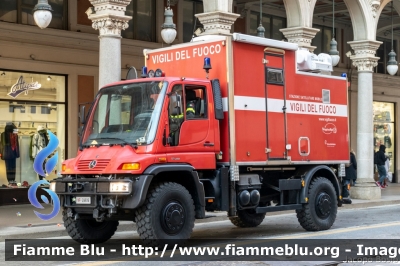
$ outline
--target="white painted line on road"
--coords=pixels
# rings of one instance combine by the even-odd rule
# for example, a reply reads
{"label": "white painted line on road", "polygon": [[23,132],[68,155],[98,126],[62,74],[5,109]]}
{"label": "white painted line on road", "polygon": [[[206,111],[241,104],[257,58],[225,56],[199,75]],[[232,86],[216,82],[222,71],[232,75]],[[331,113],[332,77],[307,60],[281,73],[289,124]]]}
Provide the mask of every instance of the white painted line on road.
{"label": "white painted line on road", "polygon": [[[387,205],[373,206],[362,208],[355,207],[355,208],[348,209],[344,209],[338,208],[338,211],[348,212],[349,211],[354,211],[355,209],[359,210],[366,209],[375,209],[380,208],[378,209],[387,208],[391,208],[400,206],[400,204],[393,204],[391,205]],[[348,206],[350,207],[349,204]]]}
{"label": "white painted line on road", "polygon": [[271,237],[252,238],[255,239],[296,239],[312,237],[318,236],[322,236],[336,234],[362,230],[379,228],[383,227],[394,226],[399,226],[400,222],[391,222],[389,223],[374,224],[370,225],[358,226],[344,228],[336,229],[330,229],[325,231],[321,231],[313,233],[308,232],[297,234],[290,234],[292,235],[283,234]]}

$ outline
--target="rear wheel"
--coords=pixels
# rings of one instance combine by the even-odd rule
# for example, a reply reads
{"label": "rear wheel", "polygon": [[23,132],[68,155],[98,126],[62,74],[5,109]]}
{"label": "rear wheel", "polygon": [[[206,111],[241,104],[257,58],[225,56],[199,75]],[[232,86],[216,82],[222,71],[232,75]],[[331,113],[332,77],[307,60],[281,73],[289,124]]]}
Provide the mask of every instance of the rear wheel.
{"label": "rear wheel", "polygon": [[322,177],[317,177],[311,181],[308,192],[308,204],[303,204],[303,208],[299,210],[296,210],[298,220],[300,224],[305,230],[310,231],[315,231],[326,230],[330,228],[333,224],[336,218],[338,205],[337,200],[336,193],[332,183],[326,178]]}
{"label": "rear wheel", "polygon": [[231,217],[229,218],[230,220],[235,226],[244,228],[247,227],[256,227],[261,224],[264,219],[266,215],[266,213],[258,213],[253,209],[249,209],[245,210],[239,210],[238,212],[238,216],[236,217]]}
{"label": "rear wheel", "polygon": [[116,221],[109,221],[97,222],[93,219],[81,219],[75,220],[71,217],[67,217],[67,209],[63,209],[63,217],[64,225],[70,237],[79,243],[90,244],[102,243],[110,239],[114,234],[120,222]]}
{"label": "rear wheel", "polygon": [[136,212],[135,219],[140,237],[146,244],[154,246],[159,246],[171,240],[179,244],[190,237],[194,226],[195,214],[193,200],[186,188],[179,184],[171,182],[162,182],[154,185],[149,191],[145,202]]}

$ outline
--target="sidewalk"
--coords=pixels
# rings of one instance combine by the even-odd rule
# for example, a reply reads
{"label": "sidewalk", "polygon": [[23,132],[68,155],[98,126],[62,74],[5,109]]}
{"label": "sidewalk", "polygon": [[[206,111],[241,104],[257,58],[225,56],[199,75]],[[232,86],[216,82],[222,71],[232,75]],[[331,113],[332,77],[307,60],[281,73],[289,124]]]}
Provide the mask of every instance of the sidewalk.
{"label": "sidewalk", "polygon": [[[54,218],[48,221],[44,221],[40,219],[35,215],[34,211],[37,211],[41,213],[50,213],[52,209],[50,206],[42,210],[36,208],[29,204],[22,205],[0,206],[0,241],[4,241],[4,239],[23,239],[52,237],[67,236],[63,223],[61,212]],[[383,190],[381,199],[375,200],[362,200],[352,199],[353,203],[349,205],[343,205],[339,210],[343,209],[362,208],[396,204],[400,204],[400,184],[394,183],[390,183],[389,187]],[[196,220],[196,223],[202,223],[216,221],[226,220],[227,216],[226,212],[214,212],[205,214],[210,218],[198,220]],[[137,229],[134,223],[129,221],[123,221],[118,228],[118,232],[125,231],[133,231]],[[284,213],[293,213],[293,211],[287,211],[283,212],[276,212],[270,213],[267,215],[278,215]]]}

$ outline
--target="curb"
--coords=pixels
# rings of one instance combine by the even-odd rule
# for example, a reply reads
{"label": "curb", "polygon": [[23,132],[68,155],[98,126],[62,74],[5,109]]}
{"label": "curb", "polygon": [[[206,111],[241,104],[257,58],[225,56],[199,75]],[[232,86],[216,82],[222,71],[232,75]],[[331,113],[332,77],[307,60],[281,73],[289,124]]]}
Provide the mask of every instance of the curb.
{"label": "curb", "polygon": [[[64,226],[58,227],[55,229],[50,229],[48,224],[46,225],[39,225],[36,227],[32,228],[31,232],[24,230],[24,228],[9,228],[19,232],[13,232],[2,234],[0,234],[0,242],[4,242],[6,238],[7,239],[31,239],[40,238],[59,237],[63,237],[68,236]],[[358,209],[370,207],[374,207],[390,205],[400,204],[400,200],[385,200],[387,201],[364,202],[343,205],[339,210]],[[207,218],[195,220],[195,224],[197,224],[229,220],[225,212],[206,212]],[[122,221],[118,227],[117,232],[131,231],[135,231],[137,227],[135,223],[127,221]],[[295,213],[291,210],[287,211],[273,212],[267,214],[270,216],[281,215],[286,214]],[[38,229],[34,231],[34,228]]]}
{"label": "curb", "polygon": [[383,206],[400,204],[400,199],[398,200],[390,200],[382,201],[368,202],[364,202],[349,204],[343,204],[343,206],[338,208],[341,209],[354,209],[372,207],[376,207]]}

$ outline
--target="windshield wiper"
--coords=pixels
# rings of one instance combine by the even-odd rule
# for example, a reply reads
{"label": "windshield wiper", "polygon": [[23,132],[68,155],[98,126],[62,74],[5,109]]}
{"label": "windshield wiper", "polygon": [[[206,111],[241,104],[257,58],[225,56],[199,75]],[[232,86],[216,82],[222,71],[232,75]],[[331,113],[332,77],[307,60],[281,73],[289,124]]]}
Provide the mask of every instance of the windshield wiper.
{"label": "windshield wiper", "polygon": [[[123,142],[124,143],[120,144],[123,148],[126,145],[130,146],[135,149],[139,148],[138,147],[136,143],[131,143],[124,140],[124,139],[112,137],[101,137],[99,138],[94,139],[91,141],[96,140],[106,139],[113,140],[118,140]],[[101,144],[95,143],[97,144],[89,144],[83,145],[82,144],[83,148],[92,146],[93,145],[97,147],[99,147],[103,145]],[[109,146],[117,145],[119,144],[112,144]]]}
{"label": "windshield wiper", "polygon": [[118,140],[123,142],[123,144],[119,144],[123,147],[125,145],[131,146],[132,147],[136,149],[138,148],[136,143],[131,143],[124,140],[124,139],[112,137],[101,137],[97,139],[105,139]]}

